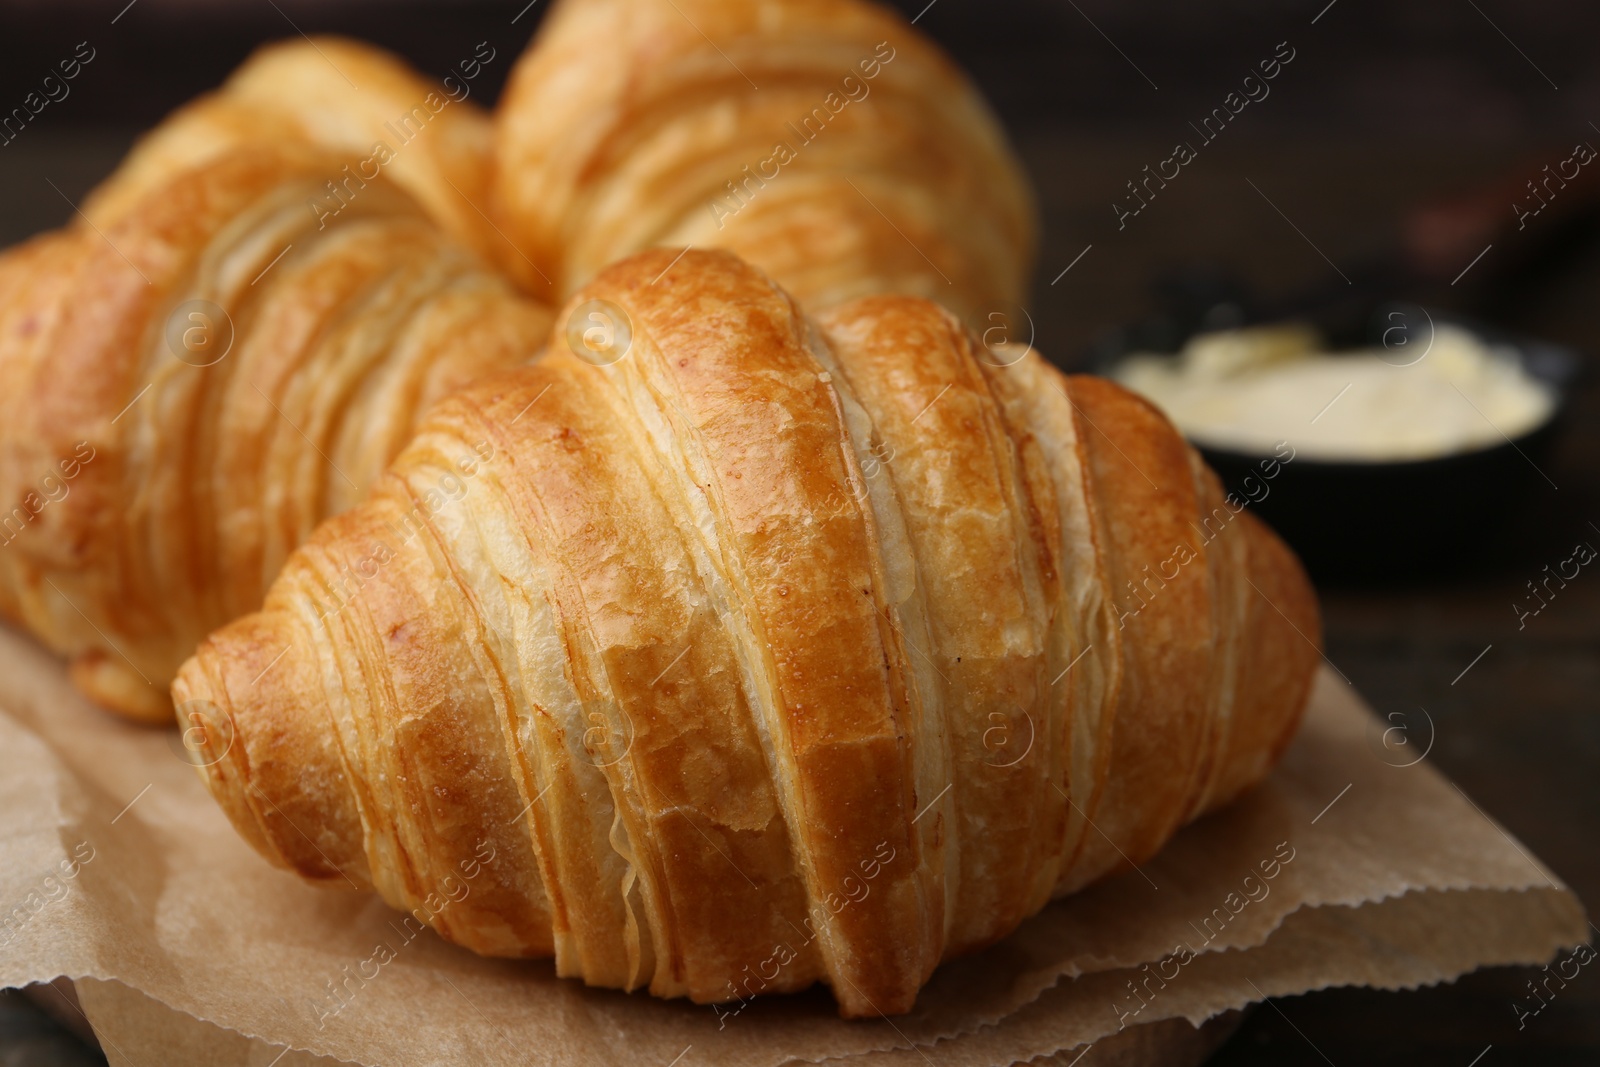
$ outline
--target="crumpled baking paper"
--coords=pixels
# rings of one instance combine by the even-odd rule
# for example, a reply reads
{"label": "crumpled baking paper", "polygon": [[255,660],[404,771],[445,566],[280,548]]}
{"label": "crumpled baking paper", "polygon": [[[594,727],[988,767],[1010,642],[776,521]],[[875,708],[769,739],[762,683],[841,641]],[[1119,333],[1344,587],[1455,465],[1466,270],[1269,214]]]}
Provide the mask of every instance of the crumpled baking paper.
{"label": "crumpled baking paper", "polygon": [[1559,949],[1588,941],[1587,919],[1573,894],[1419,755],[1426,738],[1400,745],[1344,682],[1324,668],[1299,738],[1266,783],[1230,808],[1187,827],[1150,863],[1052,905],[997,946],[941,967],[908,1016],[843,1022],[826,991],[754,999],[737,1012],[588,987],[555,976],[550,964],[481,959],[405,922],[373,895],[314,888],[267,864],[236,835],[186,762],[178,735],[121,724],[71,691],[60,664],[28,639],[0,628],[0,986],[73,978],[112,1064],[152,1062],[135,1050],[166,1049],[164,1061],[295,1065],[339,1061],[386,1067],[517,1064],[766,1067],[831,1060],[913,1067],[936,1048],[940,1067],[1008,1065],[1105,1042],[1121,1032],[1182,1019],[1197,1023],[1264,998],[1350,983],[1395,989],[1448,980],[1482,965],[1547,962]]}

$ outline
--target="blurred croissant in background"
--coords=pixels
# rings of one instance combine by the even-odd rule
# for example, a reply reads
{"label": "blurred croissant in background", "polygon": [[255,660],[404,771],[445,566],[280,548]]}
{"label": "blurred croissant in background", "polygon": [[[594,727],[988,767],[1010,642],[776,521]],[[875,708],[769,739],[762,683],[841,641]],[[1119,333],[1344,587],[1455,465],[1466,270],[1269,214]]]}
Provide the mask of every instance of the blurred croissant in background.
{"label": "blurred croissant in background", "polygon": [[[430,403],[483,374],[531,358],[549,328],[549,310],[527,299],[469,245],[484,243],[456,187],[481,191],[487,176],[489,123],[466,102],[449,102],[406,143],[383,127],[443,92],[377,49],[326,39],[264,48],[219,92],[191,104],[145,138],[69,226],[8,250],[0,261],[0,609],[70,660],[74,683],[96,700],[134,718],[170,723],[169,681],[208,630],[255,607],[286,555],[324,518],[356,502],[403,444]],[[371,158],[380,139],[393,147],[392,160]],[[352,91],[330,59],[361,81]]]}
{"label": "blurred croissant in background", "polygon": [[[544,360],[491,377],[442,403],[365,502],[325,524],[283,569],[263,608],[208,637],[173,685],[179,712],[201,723],[195,762],[237,829],[270,860],[321,884],[370,886],[453,941],[491,956],[554,956],[558,972],[595,984],[718,1003],[827,982],[847,1016],[906,1012],[939,960],[995,942],[1053,898],[1155,853],[1182,824],[1229,801],[1265,776],[1295,731],[1317,662],[1317,603],[1297,560],[1263,524],[1225,500],[1217,480],[1154,407],[1105,380],[1062,376],[1029,349],[998,359],[949,312],[919,297],[869,296],[811,318],[767,276],[727,252],[661,249],[614,264],[580,291],[569,310],[601,308],[615,328],[597,345],[557,333]],[[442,878],[479,870],[471,895],[428,907]]]}
{"label": "blurred croissant in background", "polygon": [[[470,100],[471,80],[459,71],[440,84],[423,77],[385,50],[349,39],[321,35],[262,46],[220,88],[185,105],[140,139],[115,172],[81,206],[88,221],[101,228],[111,225],[148,195],[183,170],[244,148],[307,143],[348,158],[357,180],[373,173],[375,163],[451,235],[487,257],[503,244],[483,212],[492,170],[493,132],[488,113]],[[328,198],[330,210],[360,186],[336,171]],[[462,64],[468,72],[482,67],[476,54]],[[374,147],[381,143],[389,150],[375,158]]]}
{"label": "blurred croissant in background", "polygon": [[[897,16],[859,0],[728,2],[653,0],[567,0],[520,62],[495,129],[460,76],[433,84],[378,48],[328,36],[263,47],[218,90],[182,108],[142,140],[67,228],[0,254],[0,610],[72,660],[73,680],[93,698],[136,719],[165,720],[171,672],[207,630],[254,607],[284,557],[320,520],[358,500],[434,401],[483,373],[534,357],[550,323],[537,295],[565,294],[612,258],[669,240],[739,249],[819,307],[873,292],[932,295],[970,318],[1016,306],[1029,275],[1033,221],[1027,186],[987,108],[952,64]],[[522,300],[477,257],[494,258],[536,296]]]}
{"label": "blurred croissant in background", "polygon": [[727,248],[765,270],[807,307],[822,308],[859,296],[889,292],[928,296],[973,322],[1014,309],[1024,298],[1031,276],[1036,224],[1029,185],[991,112],[968,80],[933,43],[891,10],[857,0],[561,0],[517,65],[498,107],[493,214],[521,253],[501,260],[531,290],[559,302],[614,259],[656,245]]}

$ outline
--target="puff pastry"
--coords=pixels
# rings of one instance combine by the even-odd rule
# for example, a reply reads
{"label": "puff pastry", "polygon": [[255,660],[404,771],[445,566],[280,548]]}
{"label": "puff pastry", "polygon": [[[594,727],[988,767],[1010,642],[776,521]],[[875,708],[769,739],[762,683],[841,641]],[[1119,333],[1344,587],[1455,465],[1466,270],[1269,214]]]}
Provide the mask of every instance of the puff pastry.
{"label": "puff pastry", "polygon": [[52,648],[72,658],[71,677],[90,696],[131,717],[170,722],[169,679],[205,632],[255,607],[288,552],[323,518],[357,501],[409,437],[423,408],[474,377],[528,359],[549,329],[549,311],[523,298],[484,260],[444,233],[412,199],[380,173],[350,188],[348,202],[331,217],[309,209],[347,162],[291,140],[272,148],[237,146],[185,170],[137,177],[140,197],[114,210],[124,191],[99,197],[100,225],[78,223],[0,254],[0,611],[23,623]]}
{"label": "puff pastry", "polygon": [[975,89],[937,47],[891,10],[857,0],[562,0],[518,63],[496,111],[495,215],[520,252],[501,260],[531,290],[558,300],[617,258],[656,245],[728,248],[764,269],[809,308],[885,291],[933,297],[972,321],[1015,314],[1030,279],[1035,225],[1031,191],[996,122]]}
{"label": "puff pastry", "polygon": [[559,972],[601,985],[723,1003],[826,981],[846,1016],[904,1013],[938,961],[998,940],[1052,898],[1153,854],[1178,827],[1257,783],[1288,743],[1309,692],[1319,631],[1315,599],[1293,554],[1238,506],[1155,408],[1104,380],[1059,375],[1029,349],[997,359],[950,313],[919,297],[870,296],[812,318],[766,276],[725,251],[647,251],[602,271],[567,310],[607,318],[611,333],[553,345],[543,361],[484,380],[440,405],[364,503],[327,522],[286,564],[263,608],[208,637],[173,685],[180,714],[204,721],[201,775],[234,824],[268,859],[319,883],[370,886],[456,943],[493,956],[553,956]]}
{"label": "puff pastry", "polygon": [[505,245],[485,214],[494,137],[488,114],[470,99],[471,85],[458,77],[452,81],[453,92],[417,73],[389,52],[353,39],[322,35],[269,44],[255,51],[220,88],[180,108],[137,142],[118,170],[85,201],[82,211],[90,221],[104,229],[176,173],[243,147],[290,143],[312,144],[357,164],[370,160],[377,144],[385,145],[391,158],[381,162],[384,173],[419,202],[437,222],[458,239],[489,256]]}

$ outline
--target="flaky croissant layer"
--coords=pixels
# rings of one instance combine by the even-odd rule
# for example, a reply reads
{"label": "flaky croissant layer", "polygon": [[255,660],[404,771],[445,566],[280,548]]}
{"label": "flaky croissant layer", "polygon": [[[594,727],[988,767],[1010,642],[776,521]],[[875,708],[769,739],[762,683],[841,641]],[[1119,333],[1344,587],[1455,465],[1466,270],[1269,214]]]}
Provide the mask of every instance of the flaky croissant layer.
{"label": "flaky croissant layer", "polygon": [[23,623],[53,649],[71,657],[73,681],[94,698],[131,717],[169,723],[171,675],[210,629],[259,606],[266,587],[288,554],[324,518],[359,500],[411,435],[425,407],[467,381],[528,359],[549,326],[549,310],[524,299],[480,258],[451,238],[381,172],[348,183],[340,211],[317,210],[348,161],[293,141],[271,146],[236,146],[190,168],[139,177],[144,193],[99,226],[85,221],[0,253],[0,613]]}
{"label": "flaky croissant layer", "polygon": [[499,239],[483,211],[491,145],[490,119],[467,97],[492,48],[460,63],[459,76],[434,84],[379,48],[322,36],[260,48],[221,88],[181,108],[148,134],[86,201],[72,225],[0,253],[0,613],[25,625],[50,647],[70,657],[77,687],[114,710],[145,721],[170,722],[170,677],[206,631],[255,607],[285,557],[324,517],[357,500],[413,432],[422,409],[470,378],[526,359],[548,327],[548,309],[521,298],[479,258]]}
{"label": "flaky croissant layer", "polygon": [[974,86],[934,43],[886,6],[860,0],[559,0],[520,60],[497,107],[492,211],[517,250],[501,262],[531,290],[559,302],[616,259],[656,245],[728,248],[766,271],[808,308],[823,308],[867,294],[904,293],[930,297],[985,327],[1015,315],[1030,278],[1036,225],[1029,185],[1000,128]]}
{"label": "flaky croissant layer", "polygon": [[[1105,381],[1062,377],[1030,350],[989,351],[939,306],[914,297],[867,297],[810,320],[768,277],[725,252],[656,250],[613,265],[577,295],[561,330],[545,360],[482,383],[442,404],[366,502],[327,523],[289,562],[261,610],[215,633],[183,668],[173,690],[182,718],[205,722],[203,776],[236,825],[269,859],[318,882],[367,885],[478,953],[554,957],[559,972],[591,983],[717,1003],[827,981],[847,1016],[905,1012],[940,959],[996,941],[1054,897],[1154,853],[1178,827],[1259,781],[1289,740],[1309,690],[1318,629],[1314,596],[1291,553],[1233,501],[1154,408]],[[439,887],[473,863],[468,893],[438,908]]]}
{"label": "flaky croissant layer", "polygon": [[[493,139],[489,115],[470,99],[474,79],[497,54],[485,41],[443,83],[431,81],[385,50],[353,39],[321,35],[271,43],[256,50],[219,88],[185,104],[139,140],[114,173],[83,203],[84,218],[104,231],[178,173],[242,149],[301,143],[341,156],[357,171],[380,161],[386,175],[411,196],[447,233],[488,257],[506,247],[483,213],[492,166]],[[316,207],[323,213],[336,212],[354,188],[341,188],[349,178],[336,171]]]}

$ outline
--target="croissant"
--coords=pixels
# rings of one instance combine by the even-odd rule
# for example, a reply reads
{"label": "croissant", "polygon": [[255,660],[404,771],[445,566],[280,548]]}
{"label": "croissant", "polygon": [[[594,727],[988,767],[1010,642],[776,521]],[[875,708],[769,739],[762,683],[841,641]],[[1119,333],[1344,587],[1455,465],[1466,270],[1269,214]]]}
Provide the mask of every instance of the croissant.
{"label": "croissant", "polygon": [[[492,53],[479,48],[445,84],[431,83],[379,48],[322,36],[262,48],[217,91],[181,109],[139,143],[121,167],[85,203],[79,224],[0,256],[0,381],[17,382],[0,411],[17,413],[0,433],[0,542],[13,549],[0,564],[0,610],[73,659],[73,678],[92,698],[138,719],[166,720],[170,676],[201,634],[253,607],[286,554],[322,518],[353,502],[408,437],[422,408],[475,375],[531,356],[549,318],[421,228],[414,209],[378,188],[393,182],[460,243],[537,275],[535,263],[510,247],[481,208],[490,176],[491,126],[466,95]],[[912,140],[955,133],[958,153],[976,160],[912,185],[874,148],[866,119],[838,123],[838,154],[815,152],[793,184],[811,183],[821,198],[772,199],[738,232],[756,241],[771,266],[829,263],[815,232],[850,241],[826,299],[867,288],[916,289],[931,260],[907,243],[896,252],[871,252],[882,222],[916,236],[960,279],[1015,290],[1026,270],[1027,193],[980,100],[933,49],[875,8],[852,6],[834,29],[795,18],[748,40],[749,62],[765,54],[780,64],[797,41],[812,66],[884,29],[906,49],[874,122],[891,122]],[[204,337],[213,326],[242,330],[241,350],[270,369],[201,369],[216,385],[198,385],[174,339]],[[866,224],[837,225],[826,204],[830,167],[867,167],[860,186],[882,200]],[[992,189],[971,225],[953,226],[932,198],[960,194],[973,181]],[[78,381],[40,373],[47,353],[72,343]],[[554,56],[586,44],[555,33],[529,53]],[[339,270],[345,286],[330,304],[319,273]],[[286,159],[320,154],[315,173],[282,170]],[[190,197],[206,204],[192,223],[180,218]],[[536,174],[542,162],[524,146],[517,160]],[[919,92],[949,90],[948,102],[918,102]],[[264,172],[242,158],[276,153]],[[330,237],[349,222],[366,238]],[[389,230],[407,234],[405,248],[385,244]],[[273,378],[282,395],[251,380],[257,372]],[[297,219],[286,203],[297,196],[308,210]],[[257,318],[256,302],[269,303],[277,317]],[[148,301],[123,290],[138,280]]]}
{"label": "croissant", "polygon": [[719,1003],[826,982],[847,1017],[906,1012],[938,961],[996,941],[1054,897],[1152,855],[1180,825],[1227,802],[1265,775],[1297,726],[1318,655],[1316,601],[1292,553],[1229,496],[1154,407],[1102,379],[1061,376],[1030,350],[990,353],[950,312],[915,296],[864,297],[810,319],[775,282],[728,252],[659,249],[618,262],[581,289],[564,317],[595,326],[555,337],[544,360],[487,379],[442,403],[364,502],[328,522],[288,561],[262,608],[207,638],[172,687],[201,775],[240,832],[269,859],[315,882],[371,888],[454,942],[490,956],[554,957],[558,972],[600,985]]}
{"label": "croissant", "polygon": [[[386,175],[417,200],[446,231],[488,257],[505,244],[483,212],[490,177],[493,136],[488,114],[468,99],[485,57],[479,51],[461,61],[461,70],[439,84],[426,79],[386,51],[355,40],[322,35],[262,46],[219,89],[183,106],[137,142],[113,176],[99,186],[83,205],[84,216],[95,226],[108,227],[176,173],[246,146],[303,142],[349,159],[354,170],[380,162]],[[327,211],[339,208],[345,176],[335,171],[322,201]],[[380,143],[387,158],[374,157]]]}
{"label": "croissant", "polygon": [[[0,257],[0,611],[71,659],[71,678],[89,696],[136,719],[171,722],[170,677],[207,631],[255,607],[287,555],[323,518],[357,501],[409,438],[423,408],[477,376],[526,360],[549,330],[549,310],[523,298],[479,257],[445,234],[414,201],[380,173],[350,183],[344,161],[287,141],[275,148],[230,148],[188,170],[137,179],[143,195],[113,211],[120,192],[100,198],[105,224],[83,223],[30,240]],[[317,210],[332,179],[347,193],[339,211]]]}
{"label": "croissant", "polygon": [[520,252],[501,261],[529,290],[559,301],[613,260],[655,245],[729,248],[766,271],[807,307],[823,308],[859,296],[895,291],[934,298],[973,322],[1012,313],[1026,293],[1033,257],[1034,209],[1028,185],[994,118],[972,85],[938,48],[894,12],[859,0],[562,0],[516,65],[497,111],[492,214]]}

